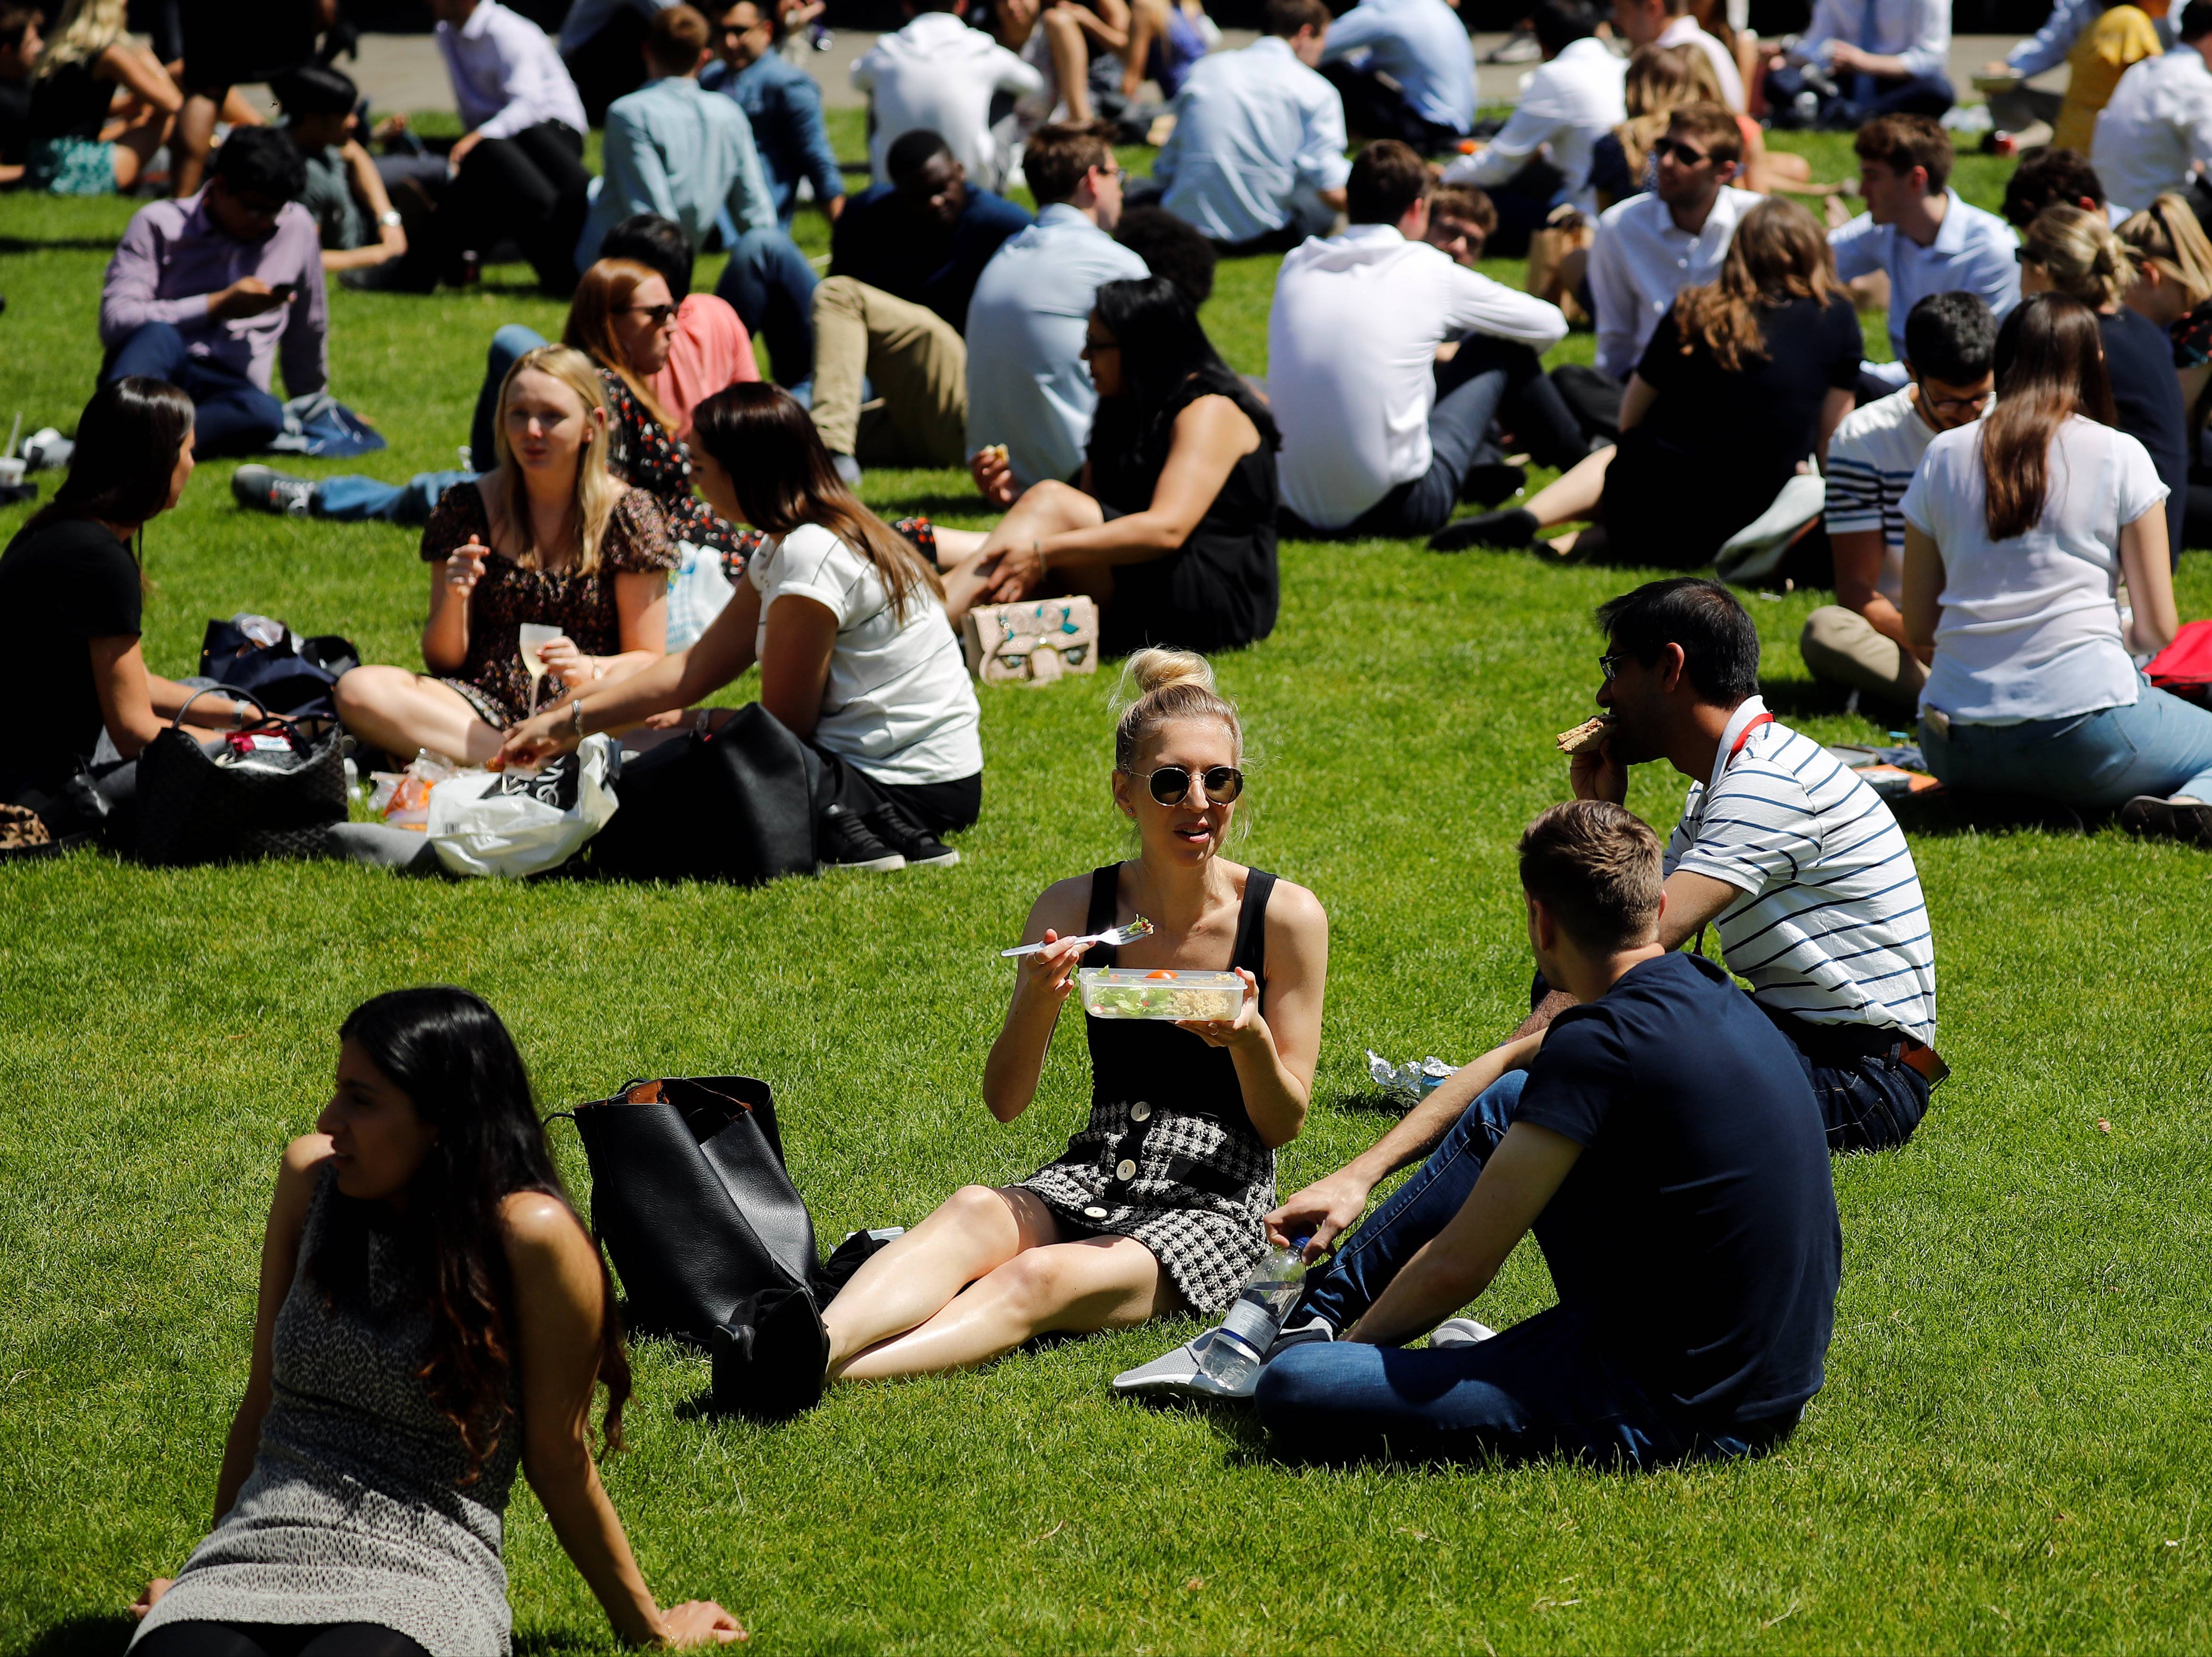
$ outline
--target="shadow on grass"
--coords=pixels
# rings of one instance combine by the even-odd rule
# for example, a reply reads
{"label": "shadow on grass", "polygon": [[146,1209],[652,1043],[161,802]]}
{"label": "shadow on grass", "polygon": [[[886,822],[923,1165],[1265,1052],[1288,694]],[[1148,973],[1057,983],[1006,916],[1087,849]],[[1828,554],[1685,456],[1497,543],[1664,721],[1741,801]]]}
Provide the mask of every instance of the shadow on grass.
{"label": "shadow on grass", "polygon": [[58,237],[48,239],[29,239],[13,236],[0,236],[0,255],[18,254],[41,252],[81,252],[112,254],[117,245],[117,238]]}
{"label": "shadow on grass", "polygon": [[82,1616],[68,1618],[40,1632],[21,1650],[25,1657],[108,1657],[123,1651],[137,1625],[137,1620],[126,1613],[97,1616]]}
{"label": "shadow on grass", "polygon": [[1889,802],[1899,823],[1909,837],[1947,837],[1973,834],[1987,835],[2027,833],[2084,835],[2109,822],[2112,814],[2081,811],[2055,801],[2028,797],[1946,791],[1937,793],[1908,796]]}
{"label": "shadow on grass", "polygon": [[1341,1093],[1327,1102],[1327,1108],[1336,1113],[1402,1119],[1409,1108],[1395,1097],[1377,1089]]}
{"label": "shadow on grass", "polygon": [[897,495],[875,504],[887,519],[906,515],[927,515],[934,519],[941,515],[957,515],[970,517],[994,517],[1002,511],[978,495],[951,495],[938,494]]}

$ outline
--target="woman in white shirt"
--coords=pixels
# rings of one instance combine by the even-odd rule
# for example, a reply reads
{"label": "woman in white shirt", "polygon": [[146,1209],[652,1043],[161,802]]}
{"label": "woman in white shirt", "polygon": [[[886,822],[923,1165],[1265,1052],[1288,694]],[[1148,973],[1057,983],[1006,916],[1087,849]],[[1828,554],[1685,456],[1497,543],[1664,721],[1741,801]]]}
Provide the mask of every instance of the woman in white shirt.
{"label": "woman in white shirt", "polygon": [[787,391],[767,383],[736,383],[696,406],[690,443],[696,483],[706,501],[725,520],[747,523],[774,537],[756,552],[730,601],[693,646],[514,728],[503,745],[501,764],[536,764],[572,748],[589,731],[631,727],[656,713],[692,706],[758,662],[763,706],[824,760],[826,864],[880,870],[959,860],[937,835],[973,824],[981,806],[980,708],[945,612],[940,576],[903,537],[861,505],[838,477],[806,412]]}
{"label": "woman in white shirt", "polygon": [[[2096,314],[2077,299],[2050,292],[2030,297],[2007,319],[1997,343],[1997,407],[1983,422],[1940,434],[1930,446],[1901,506],[1907,522],[1901,608],[1910,640],[1935,653],[1921,701],[1923,748],[1931,770],[1949,787],[2048,797],[2090,810],[2118,807],[2129,829],[2212,844],[2212,714],[2148,685],[2129,652],[2162,649],[2178,629],[2167,549],[2164,489],[2141,441],[2116,429]],[[2132,627],[2124,623],[2118,589],[2124,580],[2132,608]]]}

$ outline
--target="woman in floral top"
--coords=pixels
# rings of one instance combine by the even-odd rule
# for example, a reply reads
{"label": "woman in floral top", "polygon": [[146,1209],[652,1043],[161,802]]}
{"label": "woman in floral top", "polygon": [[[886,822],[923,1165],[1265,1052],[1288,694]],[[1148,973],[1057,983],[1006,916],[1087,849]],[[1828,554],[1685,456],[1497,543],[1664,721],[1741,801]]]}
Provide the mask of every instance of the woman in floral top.
{"label": "woman in floral top", "polygon": [[340,679],[336,697],[345,727],[364,742],[404,758],[421,748],[477,764],[499,750],[503,730],[530,713],[531,684],[520,652],[519,626],[533,622],[562,630],[541,652],[550,685],[538,688],[541,703],[644,665],[664,653],[666,574],[676,560],[662,508],[653,495],[616,478],[608,466],[609,419],[599,373],[591,360],[568,347],[547,346],[526,353],[508,373],[501,391],[496,470],[447,490],[423,532],[422,558],[438,566],[422,648],[428,676],[391,666],[358,667]]}
{"label": "woman in floral top", "polygon": [[758,531],[730,525],[693,494],[690,452],[674,430],[676,422],[655,398],[647,382],[666,366],[677,307],[665,277],[641,262],[612,258],[599,260],[583,274],[571,305],[562,341],[592,359],[602,381],[609,416],[608,464],[619,477],[655,496],[667,521],[671,539],[719,555],[733,583],[763,537]]}

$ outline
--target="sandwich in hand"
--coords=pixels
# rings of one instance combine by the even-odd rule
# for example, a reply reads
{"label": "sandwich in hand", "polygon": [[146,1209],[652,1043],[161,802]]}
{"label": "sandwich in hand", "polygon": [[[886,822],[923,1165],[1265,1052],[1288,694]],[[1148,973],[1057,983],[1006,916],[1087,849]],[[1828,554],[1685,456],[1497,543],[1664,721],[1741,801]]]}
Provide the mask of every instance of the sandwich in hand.
{"label": "sandwich in hand", "polygon": [[1602,744],[1613,725],[1611,713],[1601,713],[1561,734],[1556,739],[1557,748],[1562,752],[1571,756],[1596,749]]}

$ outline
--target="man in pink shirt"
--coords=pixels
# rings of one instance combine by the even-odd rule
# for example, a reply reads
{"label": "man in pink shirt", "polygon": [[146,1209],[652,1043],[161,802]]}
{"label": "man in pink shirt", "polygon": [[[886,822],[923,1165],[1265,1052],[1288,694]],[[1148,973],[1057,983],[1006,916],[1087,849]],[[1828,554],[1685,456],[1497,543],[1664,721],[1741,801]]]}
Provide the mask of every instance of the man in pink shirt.
{"label": "man in pink shirt", "polygon": [[142,374],[175,385],[193,398],[198,453],[249,452],[263,448],[283,428],[283,405],[270,391],[273,366],[281,355],[286,387],[294,398],[325,390],[327,381],[327,313],[316,222],[295,199],[305,188],[305,168],[296,149],[274,127],[240,127],[233,131],[216,156],[209,184],[198,195],[149,203],[134,215],[106,270],[98,326],[106,355],[103,379]]}

